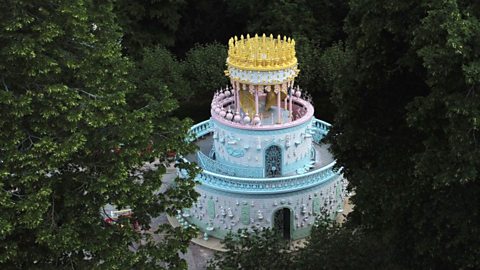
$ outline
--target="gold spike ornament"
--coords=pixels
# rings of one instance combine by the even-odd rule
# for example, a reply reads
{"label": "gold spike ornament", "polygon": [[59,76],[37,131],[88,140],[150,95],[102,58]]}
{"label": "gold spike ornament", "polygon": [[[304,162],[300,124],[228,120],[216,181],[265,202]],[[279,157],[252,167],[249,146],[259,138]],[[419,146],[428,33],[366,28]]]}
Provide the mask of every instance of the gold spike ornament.
{"label": "gold spike ornament", "polygon": [[239,40],[236,36],[228,41],[229,47],[228,52],[227,65],[233,67],[243,70],[262,71],[272,71],[290,68],[297,66],[297,60],[295,52],[295,41],[292,39],[285,36],[282,39],[279,34],[276,40],[274,39],[272,34],[267,38],[265,34],[260,37],[256,34],[252,38],[248,33],[245,39],[243,35],[241,35]]}

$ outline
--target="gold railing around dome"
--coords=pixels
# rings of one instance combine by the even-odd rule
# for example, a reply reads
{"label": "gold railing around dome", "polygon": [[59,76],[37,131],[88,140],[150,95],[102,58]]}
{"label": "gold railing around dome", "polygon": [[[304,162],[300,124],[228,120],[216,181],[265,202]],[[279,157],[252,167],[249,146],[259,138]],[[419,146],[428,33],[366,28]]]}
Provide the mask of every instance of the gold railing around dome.
{"label": "gold railing around dome", "polygon": [[245,39],[242,34],[238,40],[237,36],[229,40],[229,47],[228,52],[227,65],[243,70],[270,71],[279,70],[289,68],[296,67],[297,61],[295,50],[295,41],[292,39],[285,36],[282,39],[279,34],[275,39],[272,34],[268,37],[264,34],[260,37],[256,34],[253,38],[248,35]]}

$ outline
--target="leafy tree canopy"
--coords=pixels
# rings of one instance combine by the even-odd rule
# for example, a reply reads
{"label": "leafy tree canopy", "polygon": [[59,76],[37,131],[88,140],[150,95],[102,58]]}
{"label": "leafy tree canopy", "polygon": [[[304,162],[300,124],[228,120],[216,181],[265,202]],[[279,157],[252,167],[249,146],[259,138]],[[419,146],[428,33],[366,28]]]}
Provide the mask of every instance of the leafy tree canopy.
{"label": "leafy tree canopy", "polygon": [[292,269],[293,256],[289,251],[289,243],[280,237],[281,235],[270,229],[261,231],[255,228],[254,230],[240,230],[235,234],[228,234],[223,241],[225,247],[228,251],[224,253],[216,252],[214,259],[209,262],[208,269]]}
{"label": "leafy tree canopy", "polygon": [[[0,265],[2,269],[42,269],[51,268],[110,269],[186,267],[185,262],[179,258],[178,251],[185,251],[193,231],[161,226],[157,232],[164,236],[154,241],[149,230],[151,219],[163,212],[173,213],[175,209],[189,206],[196,197],[192,179],[177,180],[174,188],[162,193],[157,192],[162,185],[161,176],[166,170],[159,165],[151,169],[141,166],[168,151],[189,152],[193,147],[186,143],[185,134],[191,123],[172,118],[170,113],[177,105],[165,83],[156,85],[149,81],[140,82],[132,79],[132,74],[146,79],[155,73],[147,56],[144,64],[133,65],[121,55],[121,34],[112,11],[112,3],[108,1],[78,1],[58,1],[2,2],[0,18],[0,115],[0,240]],[[133,209],[133,219],[139,223],[142,231],[135,230],[128,219],[119,219],[118,225],[105,225],[102,215],[105,204]]]}
{"label": "leafy tree canopy", "polygon": [[448,0],[435,2],[401,1],[365,1],[351,1],[346,23],[347,45],[351,60],[338,75],[332,94],[332,99],[337,109],[334,126],[329,135],[333,153],[356,195],[352,199],[356,207],[350,219],[350,226],[361,226],[369,232],[369,237],[379,236],[387,253],[387,260],[401,268],[456,269],[478,268],[480,247],[478,210],[479,186],[478,162],[480,155],[477,133],[480,101],[478,94],[479,78],[478,74],[479,36],[479,4],[474,2]]}
{"label": "leafy tree canopy", "polygon": [[152,47],[156,45],[171,46],[175,45],[176,35],[182,17],[181,13],[186,6],[186,1],[182,0],[156,0],[140,1],[118,0],[114,6],[114,10],[117,15],[118,21],[123,30],[124,34],[122,43],[127,52],[131,55],[136,56],[140,56],[144,47]]}

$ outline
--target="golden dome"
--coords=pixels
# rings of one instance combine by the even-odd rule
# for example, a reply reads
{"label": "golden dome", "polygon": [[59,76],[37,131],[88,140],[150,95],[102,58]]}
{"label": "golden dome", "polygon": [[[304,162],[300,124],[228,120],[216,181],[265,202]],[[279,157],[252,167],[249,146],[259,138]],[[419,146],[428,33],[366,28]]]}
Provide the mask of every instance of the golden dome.
{"label": "golden dome", "polygon": [[273,71],[296,67],[297,65],[297,59],[295,53],[295,41],[284,36],[282,40],[279,34],[275,39],[272,34],[267,38],[264,33],[261,38],[256,34],[254,38],[249,35],[244,39],[243,34],[238,40],[237,35],[229,40],[229,47],[228,52],[227,65],[241,70],[264,71]]}

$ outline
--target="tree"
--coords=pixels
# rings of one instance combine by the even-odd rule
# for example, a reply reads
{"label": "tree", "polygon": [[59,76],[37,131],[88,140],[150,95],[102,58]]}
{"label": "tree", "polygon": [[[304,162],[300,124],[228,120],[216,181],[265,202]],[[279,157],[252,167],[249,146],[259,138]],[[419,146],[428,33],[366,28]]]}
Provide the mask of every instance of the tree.
{"label": "tree", "polygon": [[215,43],[212,44],[198,45],[188,51],[183,63],[184,67],[184,80],[189,83],[191,91],[190,99],[182,103],[176,115],[183,116],[191,116],[194,120],[198,121],[206,119],[210,117],[210,107],[211,101],[214,91],[227,86],[228,82],[227,78],[224,73],[226,66],[227,51],[225,46]]}
{"label": "tree", "polygon": [[294,265],[296,269],[394,269],[385,260],[385,256],[383,248],[377,237],[370,237],[361,227],[353,228],[349,228],[343,227],[334,221],[328,219],[326,214],[316,219],[307,243],[304,247],[299,250]]}
{"label": "tree", "polygon": [[478,183],[478,140],[475,136],[478,116],[478,62],[479,45],[473,40],[478,39],[478,3],[466,1],[443,1],[423,3],[416,1],[350,1],[350,12],[346,19],[347,47],[351,52],[351,59],[335,82],[332,99],[337,109],[333,127],[328,136],[338,165],[344,167],[343,171],[356,195],[352,199],[356,209],[351,215],[348,226],[364,228],[368,238],[376,238],[381,241],[388,262],[400,268],[414,269],[466,269],[479,267],[478,254],[480,248],[478,210],[475,206],[480,191]]}
{"label": "tree", "polygon": [[163,0],[136,1],[120,0],[114,4],[114,10],[117,16],[119,23],[123,30],[124,34],[122,43],[125,49],[130,55],[137,56],[141,55],[143,48],[147,47],[164,46],[172,46],[176,43],[176,38],[182,16],[181,14],[186,6],[186,1],[182,0],[171,1]]}
{"label": "tree", "polygon": [[[169,94],[168,96],[170,101],[175,101],[173,104],[178,107],[177,101],[183,102],[189,100],[192,96],[194,94],[191,88],[190,83],[185,77],[185,64],[174,56],[170,51],[163,47],[157,47],[153,48],[146,48],[141,54],[141,58],[136,63],[137,67],[134,72],[132,78],[139,89],[142,89],[142,92],[146,92],[157,95],[166,91],[157,91],[159,86],[163,85],[167,87]],[[170,95],[173,95],[173,100]]]}
{"label": "tree", "polygon": [[264,33],[277,35],[278,34],[298,37],[302,36],[307,37],[315,42],[321,47],[326,47],[331,45],[333,41],[343,39],[344,35],[342,28],[344,19],[347,13],[348,9],[347,1],[317,0],[305,0],[295,1],[291,0],[279,1],[257,1],[242,0],[228,2],[227,9],[229,15],[235,19],[242,21],[244,25],[244,30],[252,34],[256,33],[260,34]]}
{"label": "tree", "polygon": [[478,205],[480,193],[480,154],[478,133],[480,126],[479,122],[480,114],[480,64],[479,60],[480,48],[478,41],[480,37],[480,6],[479,2],[461,1],[443,1],[423,5],[428,11],[418,27],[412,43],[425,69],[424,80],[429,89],[428,95],[418,97],[408,106],[407,121],[408,125],[422,134],[423,151],[416,153],[412,158],[415,163],[415,175],[419,181],[414,182],[419,190],[419,199],[417,205],[418,213],[424,215],[414,224],[415,250],[423,263],[440,267],[447,265],[453,268],[480,268],[480,242],[479,230],[480,224]]}
{"label": "tree", "polygon": [[321,48],[316,44],[310,40],[302,37],[298,40],[297,52],[300,70],[301,70],[297,80],[302,89],[307,91],[312,95],[315,108],[315,113],[323,120],[332,121],[337,108],[331,102],[330,97],[337,79],[340,79],[339,75],[344,68],[349,62],[351,57],[349,52],[345,47],[342,41],[327,48]]}
{"label": "tree", "polygon": [[219,42],[221,44],[226,44],[232,33],[237,33],[242,31],[244,22],[241,17],[232,16],[227,9],[230,1],[216,0],[187,0],[187,5],[181,14],[182,18],[180,22],[180,27],[176,39],[176,46],[171,48],[177,56],[183,56],[198,44],[207,44]]}
{"label": "tree", "polygon": [[292,265],[294,256],[289,251],[289,243],[281,238],[280,234],[268,229],[261,231],[255,229],[253,230],[240,230],[235,234],[228,234],[223,241],[224,246],[228,251],[221,253],[216,252],[214,259],[209,262],[208,269],[292,269]]}
{"label": "tree", "polygon": [[[178,251],[185,251],[194,230],[160,226],[161,240],[154,241],[150,227],[151,218],[165,211],[171,214],[177,209],[190,206],[195,197],[193,179],[175,180],[175,187],[158,194],[165,168],[148,169],[144,164],[173,149],[180,153],[192,150],[192,145],[186,143],[185,135],[190,123],[171,118],[171,112],[177,105],[167,88],[149,83],[141,84],[132,80],[132,69],[137,68],[121,55],[120,39],[121,35],[112,12],[112,3],[107,1],[78,1],[58,1],[2,2],[0,18],[0,82],[0,178],[0,268],[5,269],[87,268],[100,269],[159,268],[163,267],[186,268],[185,262],[179,258]],[[133,210],[133,219],[140,224],[142,231],[135,230],[127,218],[120,218],[117,225],[105,224],[102,217],[104,206],[108,203],[120,209],[129,207]]]}

